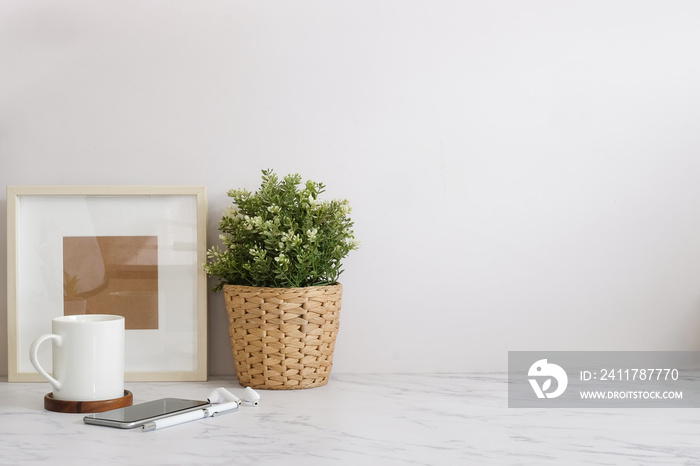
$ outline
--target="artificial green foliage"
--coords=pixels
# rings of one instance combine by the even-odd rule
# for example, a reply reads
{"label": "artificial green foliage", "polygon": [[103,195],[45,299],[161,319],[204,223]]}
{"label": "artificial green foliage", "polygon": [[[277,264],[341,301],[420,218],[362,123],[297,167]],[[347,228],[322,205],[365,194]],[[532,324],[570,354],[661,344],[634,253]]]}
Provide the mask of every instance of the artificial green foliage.
{"label": "artificial green foliage", "polygon": [[224,248],[214,247],[208,251],[208,261],[204,266],[205,272],[220,279],[214,290],[218,291],[226,284],[268,287],[296,287],[326,285],[335,283],[342,272],[341,261],[350,251],[358,248],[359,242],[354,238],[353,223],[349,216],[351,210],[347,200],[322,201],[318,198],[325,188],[324,184],[310,181],[301,186],[301,175],[291,173],[280,180],[272,170],[263,170],[261,188],[254,193],[241,189],[235,189],[228,192],[234,204],[226,211],[219,224]]}

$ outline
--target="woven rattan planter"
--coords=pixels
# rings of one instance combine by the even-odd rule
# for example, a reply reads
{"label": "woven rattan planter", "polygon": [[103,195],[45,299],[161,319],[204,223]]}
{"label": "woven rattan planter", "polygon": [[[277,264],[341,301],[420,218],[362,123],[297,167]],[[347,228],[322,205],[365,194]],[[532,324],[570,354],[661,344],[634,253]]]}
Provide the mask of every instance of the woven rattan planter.
{"label": "woven rattan planter", "polygon": [[342,285],[336,285],[298,288],[265,288],[231,285],[223,286],[229,320],[229,328],[237,377],[241,385],[265,389],[296,389],[317,387],[327,383],[331,372],[334,347],[339,325],[339,316],[341,305]]}

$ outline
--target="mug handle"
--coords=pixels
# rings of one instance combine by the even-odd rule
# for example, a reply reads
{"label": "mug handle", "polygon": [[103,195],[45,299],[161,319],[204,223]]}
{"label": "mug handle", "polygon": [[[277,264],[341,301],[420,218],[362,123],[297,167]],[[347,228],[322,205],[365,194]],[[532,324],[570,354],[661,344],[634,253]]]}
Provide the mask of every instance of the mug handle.
{"label": "mug handle", "polygon": [[35,369],[53,386],[55,390],[61,390],[61,383],[51,376],[40,366],[38,359],[38,347],[45,341],[51,339],[55,340],[56,346],[62,346],[63,340],[61,336],[53,334],[44,334],[35,339],[30,348],[30,360]]}

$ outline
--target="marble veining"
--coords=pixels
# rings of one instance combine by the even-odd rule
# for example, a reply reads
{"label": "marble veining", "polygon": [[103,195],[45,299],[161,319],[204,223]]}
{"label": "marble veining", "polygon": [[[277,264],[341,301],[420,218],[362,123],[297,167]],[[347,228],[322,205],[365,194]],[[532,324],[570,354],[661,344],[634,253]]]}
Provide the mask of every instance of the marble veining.
{"label": "marble veining", "polygon": [[[328,386],[298,391],[261,391],[260,407],[243,406],[235,413],[150,432],[116,429],[83,424],[82,415],[52,413],[43,409],[43,397],[51,388],[45,383],[20,384],[0,383],[0,465],[48,464],[95,465],[223,465],[235,464],[326,465],[333,464],[366,465],[540,465],[547,464],[570,465],[700,465],[700,411],[693,409],[508,409],[506,374],[365,375],[355,374],[333,374]],[[192,383],[126,383],[137,403],[165,397],[204,399],[212,389],[222,385],[241,396],[243,390],[232,377]]]}

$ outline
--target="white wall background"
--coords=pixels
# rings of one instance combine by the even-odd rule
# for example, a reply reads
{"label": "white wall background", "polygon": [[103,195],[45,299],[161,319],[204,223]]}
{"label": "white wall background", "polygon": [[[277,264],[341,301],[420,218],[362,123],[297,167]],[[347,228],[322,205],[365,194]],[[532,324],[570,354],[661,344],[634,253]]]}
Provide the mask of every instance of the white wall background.
{"label": "white wall background", "polygon": [[[344,306],[334,368],[338,372],[423,372],[506,370],[507,350],[699,350],[700,341],[700,3],[693,1],[569,1],[353,0],[329,1],[190,0],[64,1],[4,0],[0,2],[0,185],[73,184],[206,184],[210,198],[210,244],[216,242],[218,217],[228,204],[227,189],[258,186],[261,167],[326,182],[331,196],[350,199],[362,248],[346,260]],[[233,373],[222,296],[210,294],[209,355],[211,374]],[[0,293],[6,294],[6,251],[0,250]],[[0,243],[6,244],[4,189],[0,206]],[[6,335],[4,298],[0,303],[0,335]],[[7,373],[5,344],[0,345],[0,373]]]}

